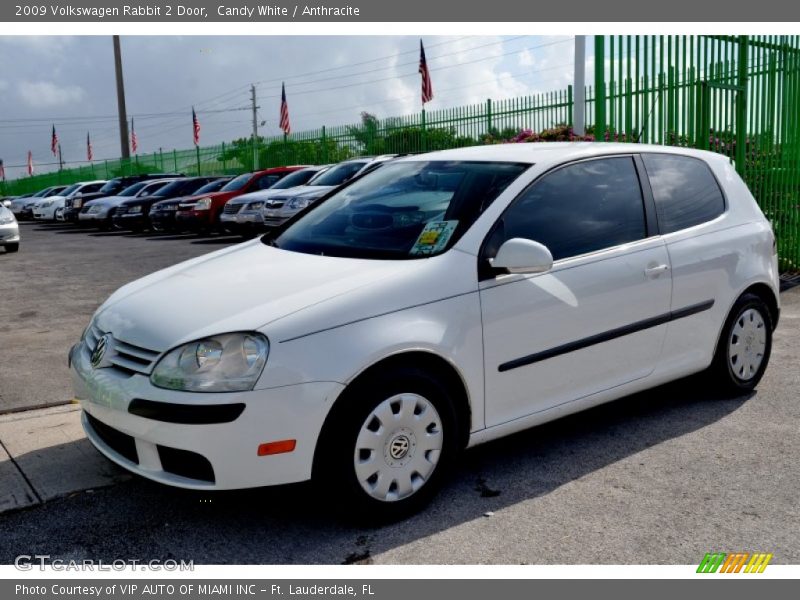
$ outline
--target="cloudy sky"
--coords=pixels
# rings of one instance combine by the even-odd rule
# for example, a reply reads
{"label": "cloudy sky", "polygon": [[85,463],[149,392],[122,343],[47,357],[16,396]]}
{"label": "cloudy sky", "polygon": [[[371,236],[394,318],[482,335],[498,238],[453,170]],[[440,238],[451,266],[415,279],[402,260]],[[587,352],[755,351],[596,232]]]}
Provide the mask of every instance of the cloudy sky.
{"label": "cloudy sky", "polygon": [[[286,82],[293,131],[357,122],[363,109],[384,118],[419,111],[418,38],[405,36],[169,37],[130,36],[121,38],[128,116],[134,118],[141,153],[192,146],[191,107],[195,105],[202,128],[201,145],[226,142],[252,133],[249,84],[256,83],[262,135],[277,135],[281,80]],[[64,160],[71,164],[86,160],[86,132],[91,134],[95,159],[114,158],[120,154],[111,36],[58,37],[0,36],[0,151],[9,179],[22,175],[28,150],[32,150],[38,173],[53,169],[49,134],[54,123],[62,145]],[[425,37],[424,41],[436,99],[426,106],[431,110],[566,88],[573,76],[573,41],[571,37],[516,36],[498,37],[464,36]]]}

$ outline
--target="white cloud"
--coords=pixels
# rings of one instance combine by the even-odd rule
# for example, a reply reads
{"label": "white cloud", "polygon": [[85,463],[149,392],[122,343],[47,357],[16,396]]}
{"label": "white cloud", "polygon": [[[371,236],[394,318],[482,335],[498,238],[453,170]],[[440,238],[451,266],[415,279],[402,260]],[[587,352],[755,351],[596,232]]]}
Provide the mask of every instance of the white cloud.
{"label": "white cloud", "polygon": [[18,87],[18,91],[21,98],[30,106],[36,108],[47,108],[63,106],[81,102],[86,97],[86,93],[82,87],[75,85],[60,85],[53,82],[45,81],[21,81]]}

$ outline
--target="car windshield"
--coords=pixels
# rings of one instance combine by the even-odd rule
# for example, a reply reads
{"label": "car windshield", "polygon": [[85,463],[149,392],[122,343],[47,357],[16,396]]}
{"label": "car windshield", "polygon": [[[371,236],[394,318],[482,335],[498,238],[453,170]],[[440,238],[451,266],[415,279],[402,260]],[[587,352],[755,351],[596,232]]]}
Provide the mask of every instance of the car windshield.
{"label": "car windshield", "polygon": [[246,173],[235,178],[220,189],[224,192],[231,191],[237,191],[242,189],[249,182],[252,177],[252,174]]}
{"label": "car windshield", "polygon": [[196,195],[218,191],[231,180],[227,179],[222,179],[220,180],[216,180],[206,184],[194,192],[195,196]]}
{"label": "car windshield", "polygon": [[345,182],[354,176],[359,170],[365,166],[366,162],[361,161],[357,162],[352,162],[342,163],[333,167],[317,178],[313,181],[313,185],[324,186],[336,186]]}
{"label": "car windshield", "polygon": [[139,182],[128,187],[121,191],[117,196],[127,197],[136,195],[148,182]]}
{"label": "car windshield", "polygon": [[98,191],[99,194],[104,195],[108,195],[114,192],[120,188],[121,184],[120,180],[116,180],[112,179],[105,183]]}
{"label": "car windshield", "polygon": [[263,242],[282,249],[310,254],[371,259],[397,259],[420,258],[440,254],[452,246],[477,218],[508,186],[528,168],[528,164],[466,161],[415,161],[396,163],[383,167],[333,195],[301,216],[276,238],[264,237]]}
{"label": "car windshield", "polygon": [[[157,195],[166,197],[173,196],[178,194],[191,193],[194,188],[198,187],[198,182],[194,181],[179,180],[175,180],[164,185],[157,190]],[[150,190],[152,194],[154,190]]]}
{"label": "car windshield", "polygon": [[309,169],[304,169],[289,174],[280,180],[269,188],[273,190],[280,189],[287,189],[307,183],[318,171]]}
{"label": "car windshield", "polygon": [[59,195],[65,196],[69,196],[81,187],[81,184],[74,184],[70,186],[69,186],[60,193]]}

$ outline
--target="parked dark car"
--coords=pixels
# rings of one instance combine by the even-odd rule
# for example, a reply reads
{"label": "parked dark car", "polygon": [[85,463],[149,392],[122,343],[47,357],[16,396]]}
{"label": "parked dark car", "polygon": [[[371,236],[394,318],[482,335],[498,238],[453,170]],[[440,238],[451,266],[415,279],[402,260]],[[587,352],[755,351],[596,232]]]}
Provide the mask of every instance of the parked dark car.
{"label": "parked dark car", "polygon": [[138,196],[125,201],[118,206],[113,218],[114,225],[118,228],[136,232],[151,228],[151,223],[149,217],[151,207],[158,201],[182,197],[195,193],[200,188],[216,178],[208,176],[201,176],[174,180],[159,189],[150,196]]}
{"label": "parked dark car", "polygon": [[99,191],[89,194],[84,194],[71,199],[66,199],[63,214],[63,220],[69,222],[78,222],[79,218],[78,216],[82,207],[87,201],[110,196],[116,196],[123,190],[136,183],[147,180],[166,178],[171,178],[186,177],[181,173],[159,173],[155,174],[143,174],[119,177],[109,180]]}
{"label": "parked dark car", "polygon": [[156,231],[164,231],[169,232],[180,231],[177,226],[175,217],[179,204],[184,203],[189,203],[198,199],[207,194],[221,190],[227,183],[231,181],[232,177],[221,177],[210,182],[198,189],[191,195],[164,200],[159,201],[152,205],[149,215],[151,226]]}

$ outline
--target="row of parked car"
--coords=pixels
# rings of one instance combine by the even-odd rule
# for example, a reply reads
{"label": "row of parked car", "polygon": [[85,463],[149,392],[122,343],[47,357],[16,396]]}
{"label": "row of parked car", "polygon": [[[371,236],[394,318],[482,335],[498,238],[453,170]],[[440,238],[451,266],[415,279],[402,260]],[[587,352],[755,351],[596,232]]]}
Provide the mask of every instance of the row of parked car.
{"label": "row of parked car", "polygon": [[221,231],[244,236],[249,236],[280,225],[336,187],[357,176],[377,168],[398,155],[383,155],[372,157],[361,157],[330,165],[300,165],[270,168],[233,177],[204,176],[188,177],[181,173],[144,174],[120,177],[105,181],[91,181],[76,183],[70,186],[53,186],[32,194],[2,199],[17,220],[33,220],[71,222],[104,230],[117,229],[131,231],[188,232],[207,233]]}

